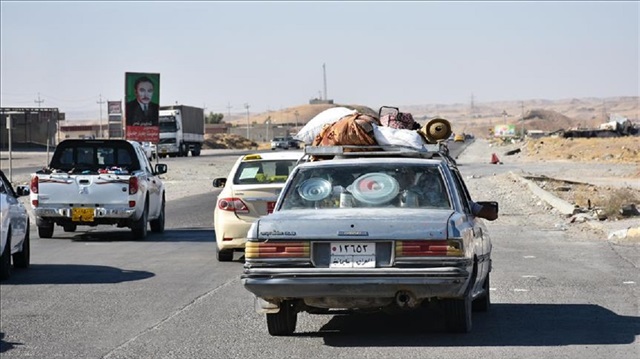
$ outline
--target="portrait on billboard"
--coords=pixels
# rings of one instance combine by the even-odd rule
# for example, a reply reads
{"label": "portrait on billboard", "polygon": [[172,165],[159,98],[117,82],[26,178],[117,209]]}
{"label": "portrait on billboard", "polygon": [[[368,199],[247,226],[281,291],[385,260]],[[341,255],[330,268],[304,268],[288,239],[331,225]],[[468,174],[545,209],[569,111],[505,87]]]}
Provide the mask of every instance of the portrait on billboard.
{"label": "portrait on billboard", "polygon": [[143,141],[157,142],[159,135],[158,119],[159,115],[159,74],[147,73],[126,73],[125,77],[126,89],[126,98],[125,115],[127,138],[132,140]]}

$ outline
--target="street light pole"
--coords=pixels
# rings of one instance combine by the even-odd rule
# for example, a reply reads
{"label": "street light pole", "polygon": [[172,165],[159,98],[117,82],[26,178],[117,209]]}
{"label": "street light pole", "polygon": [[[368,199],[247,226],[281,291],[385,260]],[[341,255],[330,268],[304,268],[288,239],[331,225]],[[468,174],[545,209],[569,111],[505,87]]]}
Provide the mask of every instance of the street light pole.
{"label": "street light pole", "polygon": [[100,105],[100,111],[99,132],[99,136],[100,138],[104,137],[103,129],[102,116],[102,104],[104,104],[106,102],[101,99],[101,93],[99,96],[99,101],[96,102]]}
{"label": "street light pole", "polygon": [[298,126],[298,120],[299,112],[296,110],[294,113],[296,121],[296,133],[300,132],[299,131]]}

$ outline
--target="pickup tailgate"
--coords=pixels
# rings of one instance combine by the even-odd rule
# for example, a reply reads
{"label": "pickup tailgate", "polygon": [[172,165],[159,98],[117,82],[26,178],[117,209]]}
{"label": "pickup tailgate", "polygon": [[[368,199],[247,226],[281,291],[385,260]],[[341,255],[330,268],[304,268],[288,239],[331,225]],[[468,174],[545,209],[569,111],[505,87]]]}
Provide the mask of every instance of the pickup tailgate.
{"label": "pickup tailgate", "polygon": [[82,175],[52,174],[50,175],[38,175],[38,198],[40,205],[55,204],[82,204],[94,206],[115,205],[128,205],[129,197],[129,183],[130,175],[103,174],[95,175]]}

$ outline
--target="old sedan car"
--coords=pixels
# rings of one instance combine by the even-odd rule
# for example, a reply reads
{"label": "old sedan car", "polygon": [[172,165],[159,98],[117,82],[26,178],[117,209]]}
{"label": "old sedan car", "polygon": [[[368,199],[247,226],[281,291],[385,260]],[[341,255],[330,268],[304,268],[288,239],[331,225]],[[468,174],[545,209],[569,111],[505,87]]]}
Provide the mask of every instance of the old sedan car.
{"label": "old sedan car", "polygon": [[25,207],[18,199],[21,196],[26,196],[30,194],[28,186],[17,186],[15,191],[3,172],[0,170],[0,279],[7,279],[10,277],[13,257],[13,266],[20,268],[27,268],[30,263],[30,257],[29,216]]}
{"label": "old sedan car", "polygon": [[277,198],[291,171],[303,155],[301,151],[252,154],[242,156],[237,160],[227,178],[216,178],[213,182],[213,187],[224,187],[218,197],[214,212],[214,225],[217,247],[217,260],[222,261],[229,261],[233,260],[234,251],[244,251],[247,232],[254,220],[272,212]]}
{"label": "old sedan car", "polygon": [[289,335],[295,331],[297,312],[326,313],[333,309],[356,311],[386,311],[391,313],[401,309],[416,309],[433,301],[445,312],[448,329],[455,332],[469,332],[472,325],[472,309],[487,310],[489,306],[489,274],[491,270],[491,241],[486,227],[475,207],[492,208],[497,217],[497,202],[473,202],[455,163],[441,150],[416,151],[403,149],[398,151],[342,152],[343,147],[305,147],[305,152],[326,155],[336,150],[334,159],[301,163],[293,170],[278,200],[274,213],[256,220],[248,233],[242,282],[246,289],[255,295],[257,312],[266,314],[268,331],[272,335]]}

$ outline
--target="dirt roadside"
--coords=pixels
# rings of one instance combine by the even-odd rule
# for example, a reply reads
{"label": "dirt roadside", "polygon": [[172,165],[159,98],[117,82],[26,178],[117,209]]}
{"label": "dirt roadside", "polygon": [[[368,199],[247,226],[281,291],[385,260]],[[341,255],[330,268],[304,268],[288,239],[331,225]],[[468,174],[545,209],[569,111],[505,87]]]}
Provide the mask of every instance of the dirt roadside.
{"label": "dirt roadside", "polygon": [[[614,194],[621,190],[629,194],[627,198],[640,208],[640,180],[638,176],[639,162],[578,160],[557,159],[549,145],[549,154],[537,159],[525,150],[512,155],[505,154],[527,145],[522,143],[497,145],[481,138],[468,145],[458,160],[461,170],[465,176],[469,189],[476,200],[496,200],[500,203],[501,215],[498,221],[509,223],[526,214],[526,220],[513,224],[524,228],[532,223],[554,230],[567,230],[572,238],[607,238],[619,241],[620,231],[627,231],[622,241],[640,243],[640,217],[632,217],[616,220],[583,219],[579,221],[565,215],[531,192],[527,185],[517,178],[538,177],[548,177],[545,190],[571,203],[579,202],[576,198],[592,198],[592,205],[606,206]],[[551,178],[583,184],[583,186],[569,185],[570,190],[566,191],[567,186],[562,186],[562,191],[552,184]],[[466,170],[467,166],[480,163],[488,164],[492,170],[482,172]],[[493,153],[499,157],[500,164],[489,164]],[[562,142],[558,142],[558,147],[563,149]],[[635,229],[629,233],[629,228]]]}

